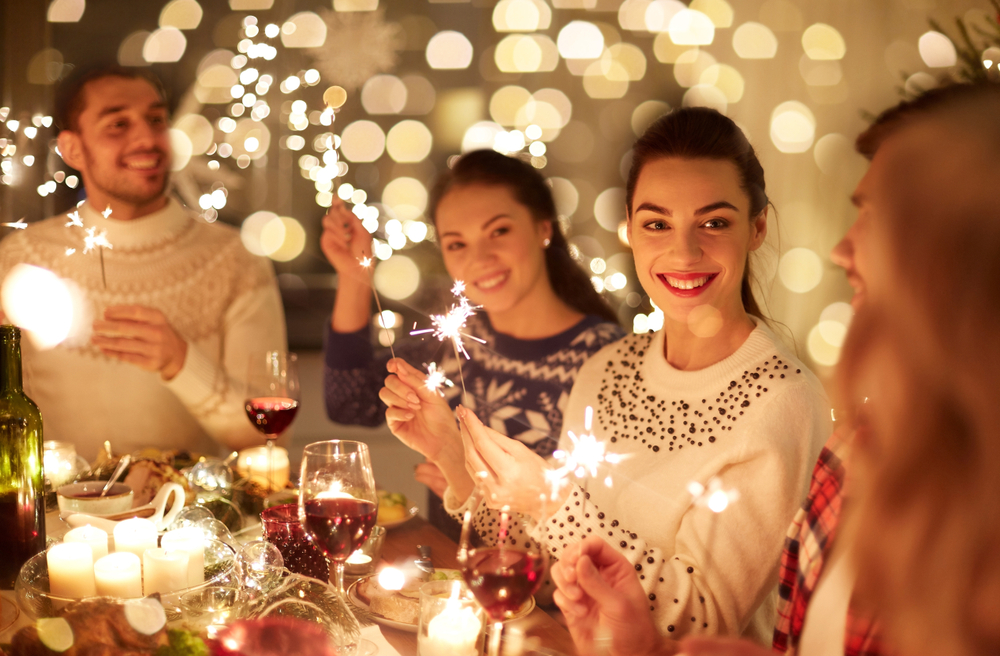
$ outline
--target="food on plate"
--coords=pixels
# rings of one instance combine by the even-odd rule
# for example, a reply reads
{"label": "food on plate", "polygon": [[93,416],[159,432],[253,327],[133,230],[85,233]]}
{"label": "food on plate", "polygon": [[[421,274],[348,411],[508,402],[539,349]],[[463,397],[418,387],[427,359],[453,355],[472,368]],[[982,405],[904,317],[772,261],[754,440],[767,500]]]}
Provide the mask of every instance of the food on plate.
{"label": "food on plate", "polygon": [[187,631],[166,630],[166,617],[156,595],[149,598],[122,603],[108,598],[98,598],[71,603],[57,613],[57,617],[40,619],[37,624],[20,629],[12,640],[11,653],[15,656],[83,656],[123,655],[140,656],[207,656],[207,648],[201,640]]}
{"label": "food on plate", "polygon": [[[385,618],[398,622],[417,625],[419,616],[419,588],[428,580],[420,578],[408,579],[402,590],[394,591],[385,589],[378,583],[377,576],[371,576],[360,580],[355,590],[358,597],[363,601],[368,604],[371,611]],[[461,580],[461,573],[456,570],[439,569],[430,575],[429,580]]]}
{"label": "food on plate", "polygon": [[409,503],[405,495],[398,493],[391,493],[380,489],[377,493],[379,502],[378,509],[377,522],[381,524],[398,522],[408,518],[410,514],[409,509]]}
{"label": "food on plate", "polygon": [[154,459],[137,459],[130,466],[123,482],[132,488],[134,495],[133,506],[137,507],[149,503],[155,496],[164,483],[171,482],[181,485],[185,491],[185,505],[191,504],[194,500],[194,493],[185,477],[176,469],[170,465]]}

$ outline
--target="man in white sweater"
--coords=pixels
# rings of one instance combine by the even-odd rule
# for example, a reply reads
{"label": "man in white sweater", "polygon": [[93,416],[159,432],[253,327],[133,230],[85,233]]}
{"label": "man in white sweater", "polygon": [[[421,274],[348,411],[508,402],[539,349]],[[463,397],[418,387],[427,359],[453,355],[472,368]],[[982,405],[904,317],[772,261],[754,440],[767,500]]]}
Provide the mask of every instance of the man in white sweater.
{"label": "man in white sweater", "polygon": [[[35,223],[0,242],[0,277],[5,278],[19,263],[45,268],[75,286],[86,299],[80,306],[95,319],[55,348],[39,349],[29,338],[24,345],[25,386],[42,411],[47,439],[73,442],[82,456],[91,459],[106,439],[117,453],[145,447],[218,451],[212,440],[232,449],[263,441],[243,411],[243,381],[251,354],[286,347],[283,311],[271,263],[246,251],[235,228],[203,221],[167,195],[171,158],[166,101],[158,81],[142,72],[109,66],[85,71],[63,85],[58,103],[59,151],[65,162],[81,173],[88,200],[75,210]],[[111,246],[84,254],[87,237],[103,234]]]}

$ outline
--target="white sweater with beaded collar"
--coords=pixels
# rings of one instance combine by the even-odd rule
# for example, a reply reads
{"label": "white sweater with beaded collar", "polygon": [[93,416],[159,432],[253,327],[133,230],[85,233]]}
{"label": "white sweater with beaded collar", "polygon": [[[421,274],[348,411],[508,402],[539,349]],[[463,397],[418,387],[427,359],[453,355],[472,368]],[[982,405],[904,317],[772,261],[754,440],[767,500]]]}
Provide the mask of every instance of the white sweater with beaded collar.
{"label": "white sweater with beaded collar", "polygon": [[[539,528],[556,558],[567,544],[590,535],[600,536],[622,552],[635,567],[662,633],[674,638],[689,633],[741,635],[770,646],[773,628],[779,560],[786,529],[805,495],[812,467],[831,430],[830,407],[821,384],[761,321],[735,354],[701,371],[679,371],[664,358],[664,333],[630,336],[601,350],[583,366],[570,396],[560,448],[571,448],[565,431],[582,432],[586,406],[594,408],[593,434],[624,460],[599,473],[599,479],[588,483],[589,499],[584,505],[584,489],[575,484],[566,503]],[[694,480],[706,486],[712,477],[720,477],[724,488],[738,490],[739,500],[717,515],[704,506],[692,506],[688,484]],[[606,473],[611,475],[613,488],[602,483]]]}

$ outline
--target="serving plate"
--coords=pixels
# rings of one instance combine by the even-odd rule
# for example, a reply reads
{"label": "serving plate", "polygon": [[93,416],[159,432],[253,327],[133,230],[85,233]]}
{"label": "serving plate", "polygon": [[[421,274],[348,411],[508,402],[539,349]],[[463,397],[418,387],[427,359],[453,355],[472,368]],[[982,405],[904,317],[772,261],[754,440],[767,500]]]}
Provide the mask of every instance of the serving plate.
{"label": "serving plate", "polygon": [[[347,591],[347,596],[350,603],[362,610],[375,622],[383,626],[411,633],[418,633],[418,624],[402,622],[388,618],[372,610],[369,604],[360,598],[356,588],[360,583],[377,575],[373,574],[360,578],[351,584]],[[530,614],[534,609],[536,605],[533,595],[510,617],[503,621],[507,622],[520,619]]]}

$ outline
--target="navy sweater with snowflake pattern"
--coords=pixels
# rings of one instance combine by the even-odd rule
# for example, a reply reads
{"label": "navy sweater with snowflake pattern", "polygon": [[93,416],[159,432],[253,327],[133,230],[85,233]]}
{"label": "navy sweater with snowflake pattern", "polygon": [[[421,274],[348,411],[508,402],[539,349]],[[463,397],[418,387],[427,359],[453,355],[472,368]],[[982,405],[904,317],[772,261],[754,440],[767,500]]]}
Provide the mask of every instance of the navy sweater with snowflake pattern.
{"label": "navy sweater with snowflake pattern", "polygon": [[[600,349],[624,336],[620,327],[597,316],[588,315],[573,327],[555,336],[534,340],[520,340],[493,330],[485,314],[479,314],[469,321],[466,332],[485,341],[463,340],[470,359],[462,358],[461,367],[468,395],[464,402],[487,424],[502,433],[520,441],[542,456],[549,456],[557,445],[569,392],[583,363]],[[335,333],[327,323],[325,347],[324,392],[328,416],[333,421],[344,424],[375,426],[383,423],[386,407],[377,396],[387,374],[385,366],[390,356],[388,349],[375,353],[368,329],[347,333]],[[457,361],[450,342],[442,343],[429,334],[422,336],[406,336],[393,345],[397,356],[422,370],[433,361],[455,385],[443,390],[450,405],[455,408],[461,399],[461,386]]]}

